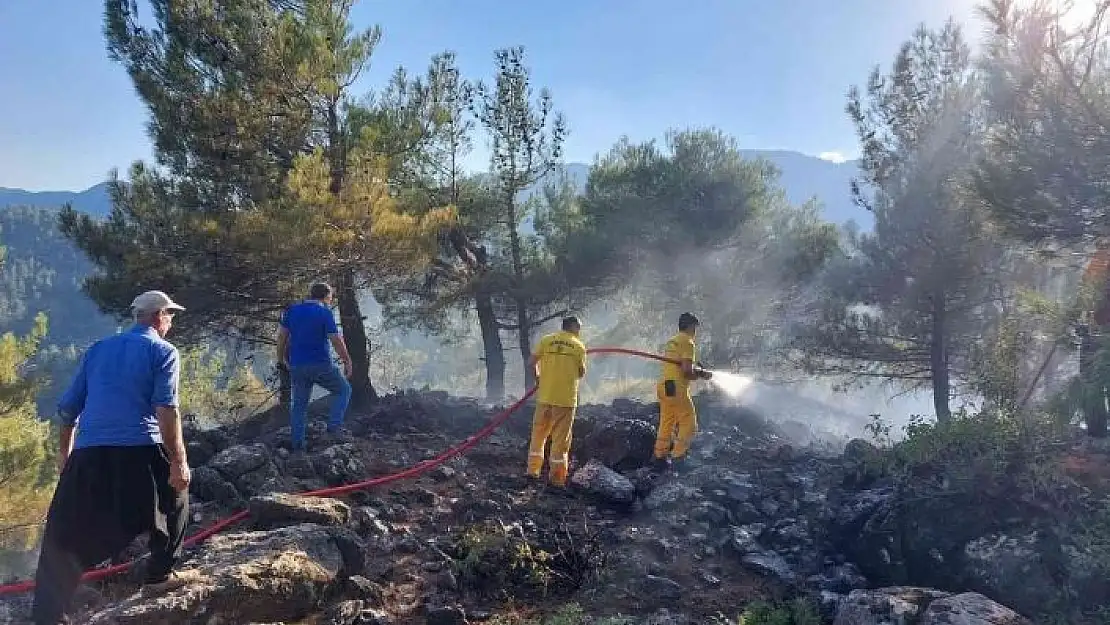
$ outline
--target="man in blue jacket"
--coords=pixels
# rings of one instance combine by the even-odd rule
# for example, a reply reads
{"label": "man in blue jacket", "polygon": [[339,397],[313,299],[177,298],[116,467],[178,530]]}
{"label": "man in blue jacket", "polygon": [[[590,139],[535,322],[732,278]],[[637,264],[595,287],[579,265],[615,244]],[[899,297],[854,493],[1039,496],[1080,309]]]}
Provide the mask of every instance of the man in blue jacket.
{"label": "man in blue jacket", "polygon": [[62,620],[83,571],[121,552],[137,535],[148,533],[151,553],[146,567],[144,590],[162,591],[188,581],[188,576],[177,575],[172,571],[180,555],[188,518],[188,489],[190,475],[178,406],[180,363],[178,350],[165,340],[175,313],[184,309],[161,291],[149,291],[138,296],[132,303],[135,325],[128,331],[101,340],[88,349],[71,384],[59,402],[59,462],[61,473],[47,516],[36,577],[33,616],[35,625],[55,625]]}
{"label": "man in blue jacket", "polygon": [[[331,309],[333,294],[332,288],[324,283],[316,283],[310,288],[309,299],[291,306],[283,314],[280,324],[277,349],[278,360],[289,369],[292,386],[292,393],[290,414],[292,447],[293,451],[303,451],[306,446],[306,421],[308,405],[314,386],[318,385],[331,392],[331,403],[327,430],[335,434],[343,423],[345,413],[350,401],[352,389],[348,379],[352,372],[352,363],[342,336],[339,331]],[[333,361],[329,344],[339,356],[343,364],[342,373]]]}

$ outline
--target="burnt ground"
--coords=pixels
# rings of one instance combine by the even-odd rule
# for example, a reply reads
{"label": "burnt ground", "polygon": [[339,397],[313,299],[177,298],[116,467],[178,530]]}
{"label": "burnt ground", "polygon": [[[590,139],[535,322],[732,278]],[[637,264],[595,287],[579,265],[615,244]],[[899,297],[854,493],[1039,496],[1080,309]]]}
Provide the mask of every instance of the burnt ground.
{"label": "burnt ground", "polygon": [[[583,406],[576,427],[577,448],[589,450],[590,442],[603,442],[600,452],[636,481],[640,496],[631,504],[577,488],[564,493],[523,478],[532,405],[526,406],[503,428],[463,456],[421,476],[342,497],[353,508],[353,526],[362,539],[366,563],[361,576],[371,584],[369,604],[398,624],[428,623],[429,609],[460,607],[473,623],[501,614],[546,614],[574,602],[588,615],[647,615],[663,609],[703,622],[718,613],[734,616],[751,600],[786,596],[788,585],[743,561],[717,530],[735,520],[720,505],[700,515],[679,499],[646,506],[644,496],[666,484],[697,484],[719,463],[734,471],[759,472],[793,452],[771,425],[744,411],[703,409],[695,465],[684,474],[659,475],[644,469],[655,406],[620,401],[614,406]],[[436,455],[477,431],[498,410],[443,394],[405,394],[388,397],[370,410],[349,414],[346,434],[335,438],[322,431],[324,404],[314,405],[307,464],[289,454],[287,419],[280,411],[271,411],[237,427],[189,433],[191,464],[220,466],[221,488],[213,488],[214,477],[195,470],[193,490],[194,531],[242,506],[249,497],[271,491],[295,492],[390,474]],[[84,601],[92,607],[119,601],[135,591],[133,582],[126,577],[92,585]],[[261,459],[230,468],[219,460],[250,446]],[[641,421],[638,438],[607,431],[611,423]],[[337,623],[323,605],[298,623]],[[589,460],[577,453],[572,470]],[[129,554],[142,552],[138,543]]]}

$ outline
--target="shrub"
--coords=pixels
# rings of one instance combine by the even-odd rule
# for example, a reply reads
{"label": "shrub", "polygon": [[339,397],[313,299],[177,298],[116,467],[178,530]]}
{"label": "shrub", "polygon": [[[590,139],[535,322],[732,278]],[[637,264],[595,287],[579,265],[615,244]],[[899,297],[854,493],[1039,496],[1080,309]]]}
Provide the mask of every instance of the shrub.
{"label": "shrub", "polygon": [[720,614],[712,620],[712,625],[768,625],[821,625],[821,619],[816,608],[809,600],[800,597],[788,602],[776,604],[760,601],[754,602],[748,605],[734,622]]}
{"label": "shrub", "polygon": [[496,520],[467,528],[452,545],[453,568],[462,585],[485,597],[510,598],[535,594],[545,597],[551,592],[573,592],[598,575],[605,565],[606,555],[597,533],[574,534],[564,522],[538,535],[528,535],[519,524],[508,525]]}

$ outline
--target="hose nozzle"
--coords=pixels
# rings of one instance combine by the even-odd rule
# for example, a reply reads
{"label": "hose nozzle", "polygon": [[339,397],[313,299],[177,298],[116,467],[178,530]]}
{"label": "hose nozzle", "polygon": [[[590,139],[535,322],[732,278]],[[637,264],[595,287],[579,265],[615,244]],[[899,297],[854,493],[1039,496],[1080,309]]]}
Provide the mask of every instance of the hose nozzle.
{"label": "hose nozzle", "polygon": [[708,380],[712,378],[712,372],[702,363],[696,363],[693,369],[694,373],[697,378],[702,379]]}

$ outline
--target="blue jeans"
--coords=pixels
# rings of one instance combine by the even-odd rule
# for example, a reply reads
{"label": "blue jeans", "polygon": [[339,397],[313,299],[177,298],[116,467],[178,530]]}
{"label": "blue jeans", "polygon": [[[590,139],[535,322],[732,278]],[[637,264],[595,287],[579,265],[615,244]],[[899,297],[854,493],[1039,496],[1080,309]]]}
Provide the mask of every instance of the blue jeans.
{"label": "blue jeans", "polygon": [[308,405],[314,385],[318,385],[331,393],[331,402],[328,423],[328,432],[335,432],[342,425],[345,413],[350,401],[352,389],[341,370],[333,364],[310,364],[289,367],[292,387],[291,409],[290,413],[292,446],[294,450],[303,450],[306,445],[306,421]]}

